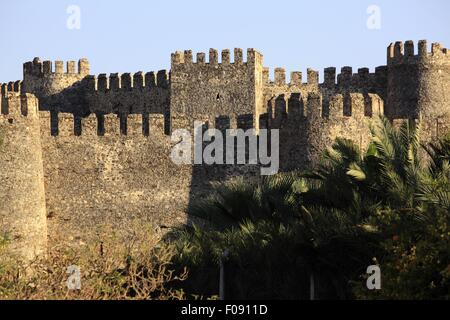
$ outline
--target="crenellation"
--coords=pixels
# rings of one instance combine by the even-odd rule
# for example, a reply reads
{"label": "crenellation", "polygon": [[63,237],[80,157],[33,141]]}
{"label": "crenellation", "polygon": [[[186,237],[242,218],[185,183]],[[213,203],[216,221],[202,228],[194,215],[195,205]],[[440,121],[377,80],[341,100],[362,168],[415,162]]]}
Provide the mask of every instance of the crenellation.
{"label": "crenellation", "polygon": [[109,89],[112,91],[119,91],[119,90],[121,87],[121,78],[119,74],[120,73],[111,73],[109,79]]}
{"label": "crenellation", "polygon": [[[70,113],[58,113],[40,112],[40,118],[44,120],[49,119],[48,125],[45,129],[51,131],[51,135],[55,137],[66,137],[77,136],[81,137],[106,136],[149,136],[149,116],[141,114],[129,114],[125,113],[115,114],[91,114],[86,117],[77,116]],[[6,115],[11,116],[20,112],[20,116],[26,116],[30,114],[37,114],[37,107],[35,98],[31,96],[21,96],[21,109],[11,109],[11,112]],[[143,125],[146,120],[147,126]]]}
{"label": "crenellation", "polygon": [[329,67],[324,69],[324,85],[329,88],[334,88],[336,84],[336,68],[334,67]]}
{"label": "crenellation", "polygon": [[290,85],[295,86],[301,86],[302,84],[302,72],[294,71],[292,73],[291,71],[290,81]]}
{"label": "crenellation", "polygon": [[234,64],[242,64],[243,62],[243,53],[242,49],[238,48],[235,48],[234,51]]}
{"label": "crenellation", "polygon": [[121,89],[126,90],[131,90],[133,87],[133,83],[132,79],[133,79],[130,73],[123,73],[121,76]]}
{"label": "crenellation", "polygon": [[[89,75],[90,70],[89,63],[87,59],[80,59],[78,62],[78,71],[76,65],[76,61],[66,61],[66,62],[58,60],[54,61],[46,60],[41,63],[40,58],[36,57],[33,61],[24,63],[23,68],[24,76],[40,78],[44,77],[48,77],[55,74],[60,75],[65,74],[69,77],[77,77],[81,79],[83,77]],[[54,70],[52,69],[54,64]]]}
{"label": "crenellation", "polygon": [[145,87],[144,74],[142,71],[138,71],[140,72],[136,72],[133,76],[133,87],[136,88],[143,88]]}
{"label": "crenellation", "polygon": [[197,65],[203,65],[207,64],[213,66],[227,66],[231,64],[238,65],[255,64],[262,63],[262,55],[256,50],[252,48],[247,48],[247,59],[244,63],[243,50],[239,48],[234,48],[234,59],[232,63],[231,58],[231,54],[229,49],[224,49],[220,52],[221,58],[219,62],[219,50],[211,48],[208,53],[208,63],[206,60],[206,54],[203,52],[197,52],[195,62],[192,62],[192,50],[178,51],[171,54],[171,62],[173,66],[182,65],[188,65],[192,64]]}
{"label": "crenellation", "polygon": [[55,61],[55,73],[58,74],[63,74],[64,72],[64,63],[65,62],[57,60],[59,61]]}
{"label": "crenellation", "polygon": [[221,56],[221,63],[224,65],[229,65],[230,63],[230,50],[228,49],[224,49],[223,51],[222,49]]}
{"label": "crenellation", "polygon": [[19,92],[12,92],[8,90],[5,86],[2,86],[2,101],[0,105],[1,112],[0,112],[2,116],[5,116],[9,119],[19,119],[23,117],[36,117],[38,113],[38,101],[35,96],[27,93],[22,94]]}
{"label": "crenellation", "polygon": [[[432,43],[431,47],[431,51],[428,50],[428,42],[425,40],[420,40],[418,43],[418,51],[415,55],[415,49],[414,42],[410,40],[403,42],[398,41],[388,47],[388,60],[387,58],[388,65],[401,64],[408,64],[427,63],[435,59],[440,59],[446,56],[446,51],[440,43]],[[444,63],[448,63],[448,60],[443,60]]]}
{"label": "crenellation", "polygon": [[308,68],[307,71],[307,84],[310,85],[318,85],[319,81],[319,73],[316,71],[312,69]]}

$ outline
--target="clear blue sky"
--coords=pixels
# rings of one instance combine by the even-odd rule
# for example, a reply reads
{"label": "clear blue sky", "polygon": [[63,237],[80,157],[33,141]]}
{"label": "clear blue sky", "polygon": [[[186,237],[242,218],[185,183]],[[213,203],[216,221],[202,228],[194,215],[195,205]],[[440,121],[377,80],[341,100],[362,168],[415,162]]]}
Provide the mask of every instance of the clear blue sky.
{"label": "clear blue sky", "polygon": [[[22,79],[22,63],[38,55],[43,60],[76,60],[81,57],[90,59],[92,74],[102,73],[148,71],[170,68],[170,53],[176,50],[208,51],[210,47],[219,49],[239,47],[243,48],[254,47],[264,54],[265,65],[269,67],[284,67],[288,71],[305,71],[308,66],[320,71],[325,67],[351,65],[355,70],[359,67],[374,67],[385,63],[386,47],[391,41],[427,39],[431,42],[438,41],[450,48],[450,0],[383,0],[301,1],[297,0],[257,1],[234,0],[226,1],[175,0],[169,1],[60,0],[0,0],[0,37],[1,41],[0,82]],[[368,5],[374,4],[381,8],[381,30],[371,30],[366,27]],[[65,26],[69,15],[66,11],[69,5],[78,5],[81,10],[81,30],[70,30]]]}

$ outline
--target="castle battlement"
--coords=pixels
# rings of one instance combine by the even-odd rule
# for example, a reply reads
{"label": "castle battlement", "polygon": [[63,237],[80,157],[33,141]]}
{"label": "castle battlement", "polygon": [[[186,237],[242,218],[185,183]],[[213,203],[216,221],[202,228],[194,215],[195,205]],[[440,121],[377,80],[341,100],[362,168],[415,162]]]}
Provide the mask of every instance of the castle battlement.
{"label": "castle battlement", "polygon": [[216,66],[221,65],[225,66],[231,64],[238,65],[242,65],[256,63],[258,62],[258,58],[262,55],[255,50],[251,48],[247,49],[247,59],[245,62],[243,55],[243,50],[239,48],[234,48],[234,59],[231,61],[230,49],[225,49],[221,51],[221,61],[219,61],[219,57],[218,50],[211,48],[208,55],[208,61],[206,61],[206,54],[202,52],[197,53],[195,61],[193,61],[193,55],[192,50],[177,51],[171,55],[171,59],[172,65],[183,65],[181,64],[190,65],[194,64],[199,66],[210,65]]}
{"label": "castle battlement", "polygon": [[358,88],[362,90],[372,88],[370,87],[382,86],[386,82],[387,70],[386,66],[377,67],[374,72],[370,72],[369,68],[358,68],[357,73],[353,73],[353,68],[345,65],[337,75],[337,67],[328,67],[323,70],[323,82],[319,82],[319,72],[308,67],[306,81],[303,83],[303,72],[295,71],[290,72],[290,82],[287,84],[286,77],[286,70],[283,68],[275,68],[273,81],[270,78],[270,68],[263,68],[263,82],[266,87],[274,87],[278,86],[293,87],[298,87],[319,86],[332,89],[339,88],[343,89],[352,87],[353,88]]}
{"label": "castle battlement", "polygon": [[18,119],[24,117],[37,117],[38,111],[38,99],[34,95],[25,93],[23,95],[19,92],[7,92],[5,93],[2,89],[2,93],[0,106],[1,112],[1,116],[7,119],[12,123],[13,120]]}
{"label": "castle battlement", "polygon": [[142,90],[151,90],[155,88],[168,88],[169,84],[169,75],[166,70],[161,70],[157,72],[150,72],[144,73],[141,71],[134,73],[125,73],[121,74],[117,73],[111,73],[110,75],[104,74],[100,74],[97,76],[87,76],[85,79],[86,87],[89,92],[106,92],[110,91],[114,92],[123,91],[129,91],[133,89]]}
{"label": "castle battlement", "polygon": [[[24,77],[26,75],[38,77],[41,77],[45,75],[56,74],[71,74],[88,75],[90,72],[90,65],[88,60],[84,58],[78,60],[78,65],[76,61],[67,61],[65,64],[64,61],[45,61],[41,62],[40,58],[36,57],[32,61],[24,63],[23,67]],[[78,68],[75,68],[77,64]]]}
{"label": "castle battlement", "polygon": [[95,136],[102,137],[134,137],[139,136],[146,137],[150,137],[155,134],[164,135],[164,117],[161,115],[137,114],[91,114],[85,117],[77,116],[70,113],[53,113],[45,111],[40,111],[39,116],[41,123],[41,130],[45,136],[62,137],[91,137]]}
{"label": "castle battlement", "polygon": [[325,100],[321,93],[309,93],[306,97],[299,93],[292,93],[289,95],[282,94],[272,98],[268,101],[268,113],[271,119],[283,119],[292,116],[298,121],[308,121],[320,118],[331,120],[336,119],[346,119],[352,117],[357,118],[379,116],[384,114],[383,100],[378,95],[368,93],[364,94],[360,93],[354,93],[336,94]]}

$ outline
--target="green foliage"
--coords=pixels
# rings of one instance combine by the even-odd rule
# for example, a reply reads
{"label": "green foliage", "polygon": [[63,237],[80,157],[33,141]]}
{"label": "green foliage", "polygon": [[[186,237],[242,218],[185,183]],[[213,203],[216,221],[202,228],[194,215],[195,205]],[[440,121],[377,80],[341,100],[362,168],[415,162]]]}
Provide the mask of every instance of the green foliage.
{"label": "green foliage", "polygon": [[252,181],[246,181],[242,178],[223,183],[217,183],[212,186],[213,190],[212,195],[206,199],[195,203],[188,214],[204,219],[210,223],[216,228],[221,229],[225,229],[238,226],[242,223],[248,221],[254,221],[267,220],[276,223],[288,222],[298,217],[299,209],[299,205],[298,198],[299,192],[295,173],[291,174],[278,175],[273,177],[263,177],[260,182]]}

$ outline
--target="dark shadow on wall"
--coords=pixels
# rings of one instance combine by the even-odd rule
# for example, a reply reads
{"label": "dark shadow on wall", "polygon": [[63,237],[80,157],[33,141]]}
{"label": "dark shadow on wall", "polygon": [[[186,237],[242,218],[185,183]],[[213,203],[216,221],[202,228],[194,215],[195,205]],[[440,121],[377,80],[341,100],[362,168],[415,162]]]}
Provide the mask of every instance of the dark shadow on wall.
{"label": "dark shadow on wall", "polygon": [[[127,95],[140,93],[140,89],[118,92],[115,99],[110,99],[105,103],[95,105],[97,95],[102,99],[104,93],[92,93],[88,88],[89,77],[65,89],[57,94],[40,99],[40,110],[51,112],[51,129],[52,135],[58,135],[58,113],[68,113],[74,115],[74,135],[81,135],[81,119],[93,113],[97,114],[98,134],[104,133],[104,114],[116,114],[120,119],[120,133],[127,133],[126,122],[122,121],[127,115],[138,114],[143,114],[143,135],[152,137],[151,130],[147,127],[149,114],[156,113],[164,115],[164,131],[168,139],[170,139],[171,129],[171,116],[169,108],[170,101],[166,100],[164,108],[156,108],[151,105],[144,104],[138,105],[131,105],[127,101]],[[262,116],[261,128],[279,129],[279,173],[301,168],[306,162],[306,156],[305,151],[307,140],[304,117],[303,102],[294,94],[289,103],[290,107],[289,118],[287,115],[284,97],[276,99],[274,114],[266,114]],[[192,166],[192,175],[189,190],[189,194],[186,207],[188,212],[194,207],[198,200],[202,200],[211,195],[213,191],[212,183],[223,182],[233,178],[240,177],[247,179],[260,179],[260,165],[197,164]],[[253,114],[236,115],[236,127],[245,131],[254,128],[254,118]],[[226,130],[232,128],[232,119],[228,116],[220,116],[215,119],[215,127],[225,136]],[[246,164],[249,160],[248,147],[249,138],[246,138]],[[208,129],[213,129],[213,125],[205,122],[203,133]],[[234,153],[234,162],[237,163],[237,151],[235,147]],[[199,221],[188,216],[188,223]],[[202,147],[202,151],[210,143],[205,142]],[[225,153],[223,162],[226,163]],[[226,150],[225,144],[222,150]]]}

